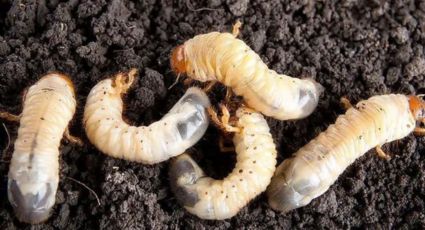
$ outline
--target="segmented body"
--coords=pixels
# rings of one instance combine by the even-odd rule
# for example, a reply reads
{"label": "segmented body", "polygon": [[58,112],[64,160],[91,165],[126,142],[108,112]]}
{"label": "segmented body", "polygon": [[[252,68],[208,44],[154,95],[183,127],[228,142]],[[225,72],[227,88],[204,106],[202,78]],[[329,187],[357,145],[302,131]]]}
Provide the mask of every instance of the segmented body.
{"label": "segmented body", "polygon": [[76,103],[73,86],[69,79],[63,75],[54,73],[46,75],[28,90],[24,102],[22,115],[17,139],[15,143],[8,176],[8,194],[9,200],[12,205],[19,220],[29,223],[38,223],[47,219],[51,209],[55,202],[55,197],[59,180],[59,150],[60,142],[67,127],[69,122],[72,118],[76,108]]}
{"label": "segmented body", "polygon": [[150,164],[161,162],[182,153],[197,142],[205,132],[209,123],[205,110],[210,104],[207,96],[199,88],[189,88],[186,93],[162,119],[147,126],[142,126],[138,127],[127,124],[122,118],[123,106],[123,102],[121,96],[121,90],[114,86],[113,79],[107,79],[98,83],[91,91],[87,99],[84,115],[84,121],[86,133],[88,138],[99,150],[108,155],[113,157]]}
{"label": "segmented body", "polygon": [[[274,70],[270,70],[260,57],[241,40],[229,33],[212,32],[207,34],[198,35],[182,44],[183,50],[180,59],[184,60],[184,69],[187,75],[191,78],[202,82],[209,81],[218,81],[229,87],[231,87],[235,94],[243,97],[247,105],[266,115],[282,120],[305,118],[316,108],[320,95],[323,91],[323,87],[312,79],[303,79],[293,78],[286,75],[276,73]],[[171,64],[177,65],[174,59]],[[172,58],[180,58],[176,56]]]}
{"label": "segmented body", "polygon": [[235,215],[254,198],[266,189],[275,170],[276,162],[276,151],[274,143],[267,124],[262,115],[245,108],[240,108],[237,113],[238,120],[237,127],[241,128],[241,132],[235,134],[233,141],[236,147],[237,159],[236,165],[234,169],[227,177],[222,180],[215,180],[206,176],[196,162],[191,159],[189,155],[185,154],[179,156],[171,162],[170,175],[170,182],[177,199],[190,213],[194,214],[203,219],[224,219],[229,218]]}
{"label": "segmented body", "polygon": [[360,102],[353,108],[349,109],[344,115],[339,116],[335,123],[305,146],[295,153],[293,157],[285,160],[277,169],[268,190],[269,203],[272,208],[286,212],[309,204],[311,200],[325,193],[343,171],[359,157],[372,148],[405,137],[413,131],[416,125],[415,117],[413,116],[409,107],[409,97],[397,94],[375,96]]}

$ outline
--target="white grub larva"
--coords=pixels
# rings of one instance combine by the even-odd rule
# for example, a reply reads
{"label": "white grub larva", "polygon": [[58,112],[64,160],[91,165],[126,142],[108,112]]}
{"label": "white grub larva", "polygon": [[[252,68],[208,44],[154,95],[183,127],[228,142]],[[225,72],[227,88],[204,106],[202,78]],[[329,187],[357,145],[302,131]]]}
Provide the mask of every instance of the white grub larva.
{"label": "white grub larva", "polygon": [[307,205],[310,201],[326,192],[344,170],[359,157],[375,146],[379,156],[389,158],[380,148],[383,144],[400,139],[408,135],[413,131],[424,134],[424,129],[416,126],[416,120],[425,121],[425,103],[416,96],[408,96],[397,94],[388,95],[376,96],[360,102],[356,106],[351,108],[343,115],[339,116],[335,123],[305,146],[295,153],[293,157],[285,160],[277,169],[267,190],[269,203],[272,208],[285,212]]}
{"label": "white grub larva", "polygon": [[129,89],[134,79],[137,70],[133,69],[127,74],[118,74],[115,78],[102,80],[92,89],[87,99],[84,114],[84,121],[86,133],[89,140],[102,152],[110,156],[123,159],[149,164],[161,162],[182,153],[188,148],[195,144],[204,134],[209,124],[206,108],[210,105],[209,99],[204,92],[197,88],[189,88],[185,94],[162,119],[147,126],[134,127],[128,124],[124,121],[122,116],[123,108],[123,102],[121,96]]}
{"label": "white grub larva", "polygon": [[307,78],[303,79],[294,78],[281,74],[269,69],[257,54],[247,46],[245,42],[236,38],[240,24],[236,24],[234,28],[234,34],[228,33],[213,32],[196,36],[173,50],[171,60],[171,65],[174,71],[178,74],[186,74],[189,78],[204,82],[208,81],[215,82],[217,81],[231,88],[236,95],[242,96],[248,106],[266,115],[281,120],[298,119],[303,118],[311,114],[316,107],[320,96],[324,89],[321,85],[312,79]]}
{"label": "white grub larva", "polygon": [[247,108],[240,108],[236,115],[238,119],[235,129],[240,130],[235,132],[233,140],[237,156],[237,160],[235,168],[227,177],[222,180],[216,180],[206,176],[202,170],[198,165],[189,155],[185,154],[179,156],[172,160],[169,171],[171,188],[175,194],[178,201],[191,213],[203,219],[215,219],[219,220],[233,217],[235,215],[254,198],[266,189],[275,170],[276,164],[276,149],[266,121],[261,114]]}
{"label": "white grub larva", "polygon": [[55,198],[59,180],[59,150],[60,142],[67,128],[68,124],[72,118],[76,108],[76,103],[73,85],[71,81],[66,76],[56,73],[46,75],[42,78],[34,85],[29,88],[24,99],[23,111],[19,120],[20,124],[8,175],[8,194],[9,200],[17,216],[20,221],[34,224],[39,223],[45,220],[49,217],[51,209],[55,202]]}

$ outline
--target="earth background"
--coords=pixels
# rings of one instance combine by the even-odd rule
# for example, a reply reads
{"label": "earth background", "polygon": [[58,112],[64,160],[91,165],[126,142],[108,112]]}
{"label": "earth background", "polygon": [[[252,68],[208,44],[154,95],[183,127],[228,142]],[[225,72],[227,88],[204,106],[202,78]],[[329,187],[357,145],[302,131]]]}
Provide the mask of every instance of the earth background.
{"label": "earth background", "polygon": [[[270,209],[263,194],[256,198],[233,218],[223,221],[211,221],[201,220],[185,211],[174,198],[168,182],[168,161],[150,166],[111,158],[98,152],[86,138],[82,124],[83,107],[90,89],[100,80],[133,67],[140,69],[140,77],[125,98],[126,106],[125,116],[136,125],[147,125],[161,118],[183,94],[187,87],[180,83],[168,91],[176,76],[170,69],[169,56],[173,47],[198,34],[214,31],[230,31],[237,18],[243,23],[240,36],[275,71],[296,77],[312,77],[322,84],[326,90],[316,111],[308,118],[297,121],[279,121],[267,118],[277,147],[279,163],[316,136],[344,112],[339,103],[340,96],[347,96],[353,103],[374,95],[389,93],[419,94],[425,92],[425,1],[388,1],[344,0],[340,1],[212,0],[203,1],[187,0],[180,1],[160,0],[134,1],[118,0],[24,1],[0,0],[0,110],[18,114],[22,111],[21,103],[23,91],[48,71],[61,71],[71,76],[77,90],[78,108],[71,125],[71,132],[86,142],[81,148],[62,140],[61,151],[60,183],[51,219],[35,228],[46,229],[204,229],[244,228],[248,229],[291,228],[356,228],[389,229],[425,228],[425,137],[416,137],[412,135],[384,146],[384,150],[393,156],[389,162],[378,158],[373,149],[361,157],[345,171],[328,191],[309,205],[286,214],[281,214]],[[5,129],[0,125],[0,229],[19,229],[32,227],[18,222],[7,199],[7,173],[18,126],[15,122],[0,121],[6,125],[11,137],[10,147]],[[216,178],[223,178],[231,171],[235,161],[235,154],[220,153],[218,146],[219,132],[211,126],[202,140],[190,150],[208,174]],[[209,96],[215,105],[223,99],[225,87],[216,87]],[[70,178],[80,181],[94,190],[100,198],[100,205],[88,190]]]}

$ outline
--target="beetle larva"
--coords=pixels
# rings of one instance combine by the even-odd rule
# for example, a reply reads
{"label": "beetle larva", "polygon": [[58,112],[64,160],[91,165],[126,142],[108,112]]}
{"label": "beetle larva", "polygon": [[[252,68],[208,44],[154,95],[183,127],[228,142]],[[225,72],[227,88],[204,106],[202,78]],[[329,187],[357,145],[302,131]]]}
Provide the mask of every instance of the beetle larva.
{"label": "beetle larva", "polygon": [[59,180],[59,147],[60,143],[68,124],[72,118],[76,108],[76,102],[72,83],[66,76],[56,73],[46,75],[42,78],[34,85],[30,87],[25,96],[22,114],[20,120],[20,126],[18,130],[18,136],[14,146],[14,150],[10,165],[8,180],[8,194],[9,200],[19,220],[25,222],[34,224],[39,223],[45,220],[49,217],[51,209],[55,202],[55,198]]}
{"label": "beetle larva", "polygon": [[215,180],[206,176],[202,170],[195,161],[193,161],[189,155],[185,154],[178,156],[172,161],[169,172],[171,187],[175,194],[178,201],[191,213],[203,219],[223,219],[230,218],[235,215],[254,198],[266,189],[275,170],[276,164],[276,149],[266,121],[261,114],[257,113],[250,109],[246,108],[240,108],[236,115],[238,119],[236,126],[240,131],[235,133],[233,140],[237,156],[237,162],[235,168],[227,177],[222,180]]}
{"label": "beetle larva", "polygon": [[383,144],[405,137],[415,130],[423,132],[423,128],[415,128],[417,120],[423,120],[425,116],[425,103],[415,96],[408,96],[397,94],[389,94],[391,95],[373,96],[367,100],[361,101],[354,107],[350,108],[344,115],[339,116],[335,123],[295,153],[293,157],[285,160],[278,167],[270,185],[267,190],[270,207],[285,212],[309,204],[311,200],[325,193],[347,167],[359,157],[375,146],[379,155],[385,155],[381,148]]}
{"label": "beetle larva", "polygon": [[132,84],[136,70],[132,69],[127,76],[119,74],[113,79],[107,79],[100,82],[92,89],[87,99],[84,115],[85,130],[88,138],[99,150],[108,155],[113,157],[150,164],[161,162],[182,153],[197,142],[205,132],[209,124],[208,117],[205,110],[210,104],[209,99],[203,91],[197,88],[189,88],[185,94],[162,119],[146,127],[142,126],[138,127],[128,125],[122,118],[123,106],[121,95],[125,93]]}
{"label": "beetle larva", "polygon": [[323,87],[318,83],[312,79],[303,79],[293,78],[286,75],[276,73],[274,70],[270,70],[257,53],[252,50],[241,40],[236,38],[236,34],[215,32],[198,35],[173,50],[171,60],[171,65],[174,71],[178,74],[187,74],[189,78],[203,82],[210,81],[218,81],[231,88],[235,94],[243,97],[248,106],[266,115],[280,120],[297,119],[303,118],[309,115],[316,108],[320,96],[323,91]]}

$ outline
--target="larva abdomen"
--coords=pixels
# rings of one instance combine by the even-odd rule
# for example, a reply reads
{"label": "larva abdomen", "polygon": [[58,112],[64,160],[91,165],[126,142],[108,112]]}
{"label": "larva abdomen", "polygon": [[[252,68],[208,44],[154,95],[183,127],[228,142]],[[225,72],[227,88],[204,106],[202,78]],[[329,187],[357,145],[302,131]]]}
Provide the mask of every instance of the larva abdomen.
{"label": "larva abdomen", "polygon": [[233,141],[235,145],[237,154],[237,162],[234,170],[224,180],[215,180],[206,176],[202,170],[195,161],[193,161],[189,155],[183,154],[175,158],[170,165],[170,183],[178,201],[191,213],[203,219],[225,219],[230,218],[235,215],[254,198],[266,189],[274,172],[276,163],[276,149],[267,124],[262,115],[245,108],[240,108],[236,114],[239,119],[237,126],[243,131],[235,134]]}
{"label": "larva abdomen", "polygon": [[340,174],[356,159],[372,148],[405,137],[415,129],[415,118],[412,114],[409,105],[409,99],[406,95],[392,94],[391,95],[375,96],[358,103],[355,108],[351,108],[343,115],[339,116],[335,123],[305,146],[295,153],[292,158],[286,159],[277,169],[267,190],[269,203],[272,208],[285,212],[309,204],[311,200],[323,194],[337,179]]}
{"label": "larva abdomen", "polygon": [[19,220],[28,223],[39,223],[45,220],[49,217],[50,211],[55,202],[55,197],[59,180],[59,152],[58,148],[64,132],[76,109],[76,103],[72,84],[66,76],[54,73],[46,75],[34,85],[30,87],[25,97],[18,135],[9,170],[8,191],[9,200],[12,205]]}
{"label": "larva abdomen", "polygon": [[187,41],[181,46],[177,47],[173,53],[171,63],[174,70],[178,73],[186,73],[190,78],[204,82],[207,81],[218,81],[229,87],[231,87],[236,94],[243,97],[247,105],[266,115],[280,120],[297,119],[303,118],[309,115],[316,107],[320,96],[323,91],[323,87],[318,83],[311,79],[302,79],[294,78],[281,74],[269,69],[259,56],[246,45],[243,41],[238,39],[233,35],[229,33],[223,33],[213,32],[206,34],[198,35]]}
{"label": "larva abdomen", "polygon": [[[84,119],[85,127],[88,139],[101,151],[109,156],[150,164],[161,162],[182,153],[197,142],[205,132],[209,123],[208,117],[205,110],[210,104],[209,99],[203,91],[197,88],[189,88],[185,94],[162,119],[147,126],[143,126],[137,127],[128,125],[122,118],[123,103],[120,95],[124,93],[131,84],[132,80],[126,86],[120,85],[122,74],[113,79],[107,79],[100,82],[92,89],[88,97],[84,114]],[[128,77],[132,78],[132,73],[130,72]]]}

